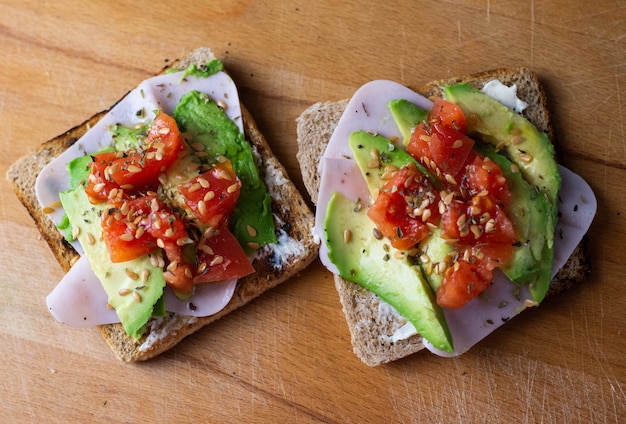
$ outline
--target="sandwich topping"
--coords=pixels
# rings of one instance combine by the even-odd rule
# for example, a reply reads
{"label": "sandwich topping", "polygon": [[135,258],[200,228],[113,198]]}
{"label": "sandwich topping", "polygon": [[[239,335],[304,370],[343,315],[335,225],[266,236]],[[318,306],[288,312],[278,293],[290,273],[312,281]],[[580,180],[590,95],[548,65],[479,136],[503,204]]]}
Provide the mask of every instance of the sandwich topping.
{"label": "sandwich topping", "polygon": [[250,259],[257,250],[268,244],[277,242],[269,194],[256,166],[251,146],[244,138],[237,92],[232,80],[221,69],[221,63],[214,61],[206,66],[158,76],[146,81],[130,93],[76,143],[42,171],[37,180],[37,195],[42,207],[60,202],[63,206],[49,215],[82,256],[47,299],[49,309],[56,318],[71,325],[80,326],[121,322],[129,336],[141,337],[150,318],[164,315],[166,311],[196,316],[212,315],[222,309],[232,297],[237,279],[254,272]]}
{"label": "sandwich topping", "polygon": [[[370,290],[392,306],[408,321],[387,338],[393,339],[419,333],[431,351],[445,356],[461,354],[492,331],[526,308],[541,303],[548,289],[551,278],[565,262],[588,228],[595,213],[595,198],[589,186],[579,177],[555,163],[552,143],[522,116],[495,100],[465,84],[444,88],[444,97],[431,101],[398,84],[387,81],[377,81],[364,85],[352,98],[332,137],[323,159],[315,232],[324,242],[320,250],[321,260],[331,271]],[[519,107],[522,102],[508,102]]]}

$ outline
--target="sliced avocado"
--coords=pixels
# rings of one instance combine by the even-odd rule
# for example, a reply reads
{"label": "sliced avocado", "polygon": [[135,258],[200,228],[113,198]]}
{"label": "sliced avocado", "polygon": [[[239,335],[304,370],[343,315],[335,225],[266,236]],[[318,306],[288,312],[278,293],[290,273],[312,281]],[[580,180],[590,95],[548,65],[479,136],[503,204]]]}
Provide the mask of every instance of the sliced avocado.
{"label": "sliced avocado", "polygon": [[440,184],[432,175],[421,163],[417,161],[404,150],[394,144],[388,139],[382,136],[371,134],[365,131],[356,131],[351,134],[349,138],[349,145],[359,168],[367,183],[372,197],[375,197],[376,192],[384,185],[385,181],[381,178],[385,172],[394,167],[399,168],[412,162],[420,172],[427,176],[437,189],[440,189]]}
{"label": "sliced avocado", "polygon": [[[528,225],[542,228],[536,232],[544,235],[545,244],[541,258],[537,263],[539,276],[529,286],[533,299],[539,302],[544,298],[549,286],[552,260],[554,255],[554,236],[558,211],[558,195],[560,188],[561,178],[554,156],[554,148],[546,134],[537,130],[534,125],[522,116],[467,84],[459,84],[443,88],[446,99],[460,106],[467,119],[467,130],[469,134],[493,145],[509,159],[527,182],[534,187],[538,195],[545,196],[549,205],[547,213],[538,213],[542,220],[533,219]],[[536,253],[538,248],[531,249]]]}
{"label": "sliced avocado", "polygon": [[[131,261],[116,263],[111,262],[106,243],[99,237],[102,231],[101,224],[101,214],[107,207],[106,203],[95,205],[91,204],[83,188],[60,193],[61,202],[69,219],[73,226],[79,229],[77,237],[81,244],[95,274],[103,286],[108,296],[110,304],[114,307],[127,334],[136,338],[142,335],[145,325],[152,316],[156,305],[156,314],[162,314],[162,306],[158,303],[162,297],[165,284],[162,269],[152,265],[148,255]],[[141,281],[145,269],[149,273],[146,280]]]}
{"label": "sliced avocado", "polygon": [[441,237],[441,225],[433,230],[429,236],[420,242],[419,247],[421,251],[423,259],[420,260],[420,265],[424,275],[434,292],[436,292],[443,282],[443,274],[436,272],[435,268],[439,262],[444,262],[446,258],[454,249],[452,245],[446,242],[446,240]]}
{"label": "sliced avocado", "polygon": [[436,303],[434,292],[423,276],[419,266],[411,264],[407,258],[391,247],[385,239],[378,239],[373,235],[374,225],[363,209],[355,211],[354,203],[338,193],[334,193],[328,205],[324,226],[327,245],[329,249],[329,258],[337,267],[342,278],[356,283],[371,291],[397,310],[400,314],[413,324],[419,334],[439,349],[449,352],[453,351],[452,338],[442,309]]}
{"label": "sliced avocado", "polygon": [[406,145],[409,143],[413,129],[421,122],[427,118],[429,112],[414,104],[404,99],[397,99],[389,101],[388,106],[403,137],[403,144]]}

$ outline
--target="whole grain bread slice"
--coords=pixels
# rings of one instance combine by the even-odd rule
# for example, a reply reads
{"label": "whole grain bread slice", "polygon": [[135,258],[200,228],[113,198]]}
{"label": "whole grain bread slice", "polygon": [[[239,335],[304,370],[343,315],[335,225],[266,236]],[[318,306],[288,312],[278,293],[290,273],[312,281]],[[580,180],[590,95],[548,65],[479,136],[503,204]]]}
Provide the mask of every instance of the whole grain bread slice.
{"label": "whole grain bread slice", "polygon": [[[394,341],[392,336],[406,321],[399,313],[371,292],[354,283],[335,275],[334,280],[350,332],[354,353],[367,365],[374,366],[396,360],[424,349],[421,336],[415,335],[408,338]],[[297,119],[297,133],[298,147],[297,158],[300,163],[304,184],[315,204],[320,184],[319,164],[332,134],[348,103],[348,99],[315,103],[307,108]],[[507,85],[516,85],[518,97],[529,104],[523,113],[539,130],[545,132],[556,146],[555,133],[548,108],[546,95],[536,75],[528,69],[523,67],[511,69],[499,69],[448,79],[434,81],[424,85],[410,88],[426,97],[441,96],[443,86],[463,82],[467,82],[480,89],[488,81],[496,79]],[[549,297],[569,288],[576,283],[582,282],[589,273],[590,267],[585,251],[586,238],[577,247],[567,263],[558,273],[552,281],[548,295]]]}
{"label": "whole grain bread slice", "polygon": [[[251,301],[251,300],[295,275],[309,265],[317,256],[318,246],[311,233],[314,220],[312,212],[290,179],[285,169],[279,162],[247,109],[242,105],[242,115],[246,139],[251,143],[258,168],[272,199],[272,210],[279,243],[266,246],[256,253],[252,263],[256,272],[242,279],[238,283],[233,297],[224,309],[212,316],[199,318],[179,315],[171,313],[164,317],[151,320],[143,336],[138,341],[126,335],[121,324],[100,325],[99,330],[109,346],[120,360],[130,362],[147,360],[171,348],[189,335]],[[35,180],[43,167],[73,144],[92,126],[98,122],[108,111],[102,111],[79,125],[43,144],[33,152],[14,163],[7,172],[7,179],[13,184],[16,194],[26,208],[63,269],[67,272],[79,257],[76,251],[67,243],[40,206],[35,195]],[[191,64],[201,65],[216,57],[209,48],[199,48],[180,60],[172,63],[169,67],[184,69]]]}

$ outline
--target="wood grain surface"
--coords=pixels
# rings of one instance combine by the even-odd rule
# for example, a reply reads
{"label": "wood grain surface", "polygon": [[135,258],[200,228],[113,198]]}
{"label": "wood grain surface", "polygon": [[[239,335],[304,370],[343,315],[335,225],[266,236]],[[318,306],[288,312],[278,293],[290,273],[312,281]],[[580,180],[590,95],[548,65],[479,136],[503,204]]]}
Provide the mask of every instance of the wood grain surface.
{"label": "wood grain surface", "polygon": [[511,1],[477,0],[404,2],[274,1],[108,1],[104,2],[0,0],[0,71],[1,175],[19,157],[106,107],[170,61],[200,46],[212,46],[239,85],[241,96],[298,187],[304,191],[296,154],[295,118],[312,102],[348,98],[364,81],[386,78],[410,85],[497,67],[525,65],[536,72],[547,90],[565,164],[588,180],[598,197],[599,209],[590,233],[589,255],[594,270],[585,283],[510,322],[462,357],[444,360],[425,351],[388,365],[369,369],[352,354],[349,335],[330,274],[317,262],[300,275],[189,338],[169,352],[149,362],[133,365],[117,362],[95,329],[76,330],[57,323],[47,312],[44,299],[63,273],[4,178],[0,183],[0,422],[187,422],[470,423],[493,422],[546,423],[617,423],[626,421],[626,310],[624,250],[626,243],[626,6],[618,0],[576,1]]}

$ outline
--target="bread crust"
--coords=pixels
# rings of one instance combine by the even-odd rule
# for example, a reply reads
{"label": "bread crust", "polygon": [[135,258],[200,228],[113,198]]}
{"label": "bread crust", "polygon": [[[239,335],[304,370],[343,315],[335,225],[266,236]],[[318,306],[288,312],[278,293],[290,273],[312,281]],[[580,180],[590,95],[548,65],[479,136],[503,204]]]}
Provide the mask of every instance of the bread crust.
{"label": "bread crust", "polygon": [[[279,162],[248,110],[241,104],[242,117],[245,136],[252,146],[259,173],[267,186],[272,200],[272,211],[279,241],[278,245],[267,245],[257,252],[252,262],[256,272],[239,280],[233,296],[224,309],[211,316],[198,318],[170,313],[166,317],[153,319],[148,323],[144,335],[138,340],[126,335],[121,324],[110,324],[98,326],[101,334],[118,359],[127,362],[144,361],[172,348],[187,336],[244,305],[268,290],[287,280],[308,266],[318,255],[318,245],[311,232],[315,217],[303,198],[289,178],[285,169]],[[12,183],[17,196],[24,205],[64,271],[67,272],[79,257],[78,253],[67,243],[40,206],[35,195],[35,181],[42,168],[76,142],[89,128],[97,123],[110,108],[95,115],[79,125],[43,144],[33,152],[14,163],[7,172],[7,179]],[[201,48],[192,52],[186,57],[165,68],[162,72],[171,67],[183,69],[193,63],[202,64],[215,57],[209,48]],[[291,249],[284,249],[287,242]]]}
{"label": "bread crust", "polygon": [[[396,330],[406,323],[405,319],[371,292],[354,283],[334,275],[335,284],[350,332],[354,353],[367,365],[374,366],[400,359],[423,349],[422,337],[418,335],[395,341],[392,337]],[[556,136],[547,104],[547,96],[536,75],[527,68],[501,68],[447,79],[437,80],[420,86],[408,87],[426,97],[441,96],[443,86],[466,82],[479,89],[488,81],[497,79],[509,86],[515,84],[517,88],[517,96],[529,104],[522,114],[541,131],[545,132],[556,147]],[[316,203],[320,180],[318,169],[320,161],[333,132],[348,103],[346,99],[316,103],[307,108],[297,119],[297,133],[298,147],[297,158],[300,162],[304,184],[314,203]],[[586,238],[584,238],[566,264],[557,274],[551,283],[547,296],[553,296],[584,280],[590,271],[590,265],[585,252]]]}

